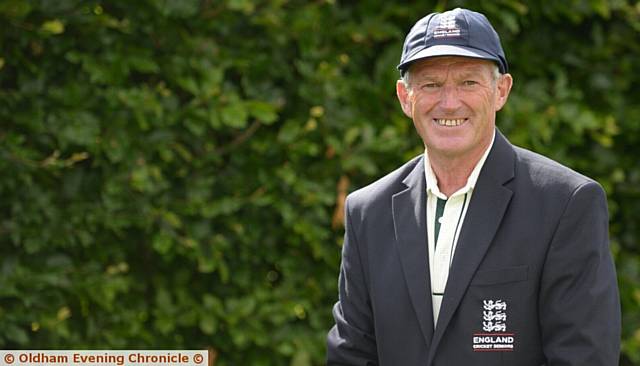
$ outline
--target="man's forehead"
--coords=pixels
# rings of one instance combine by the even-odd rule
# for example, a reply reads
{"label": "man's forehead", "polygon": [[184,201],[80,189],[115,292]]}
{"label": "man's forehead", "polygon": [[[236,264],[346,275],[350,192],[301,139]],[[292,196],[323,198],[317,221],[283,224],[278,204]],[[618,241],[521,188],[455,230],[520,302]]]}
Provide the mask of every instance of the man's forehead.
{"label": "man's forehead", "polygon": [[444,71],[448,69],[453,68],[471,72],[481,72],[484,70],[490,70],[489,66],[493,66],[493,62],[486,60],[476,58],[455,56],[440,56],[436,57],[426,58],[415,62],[410,68],[412,73],[436,72]]}

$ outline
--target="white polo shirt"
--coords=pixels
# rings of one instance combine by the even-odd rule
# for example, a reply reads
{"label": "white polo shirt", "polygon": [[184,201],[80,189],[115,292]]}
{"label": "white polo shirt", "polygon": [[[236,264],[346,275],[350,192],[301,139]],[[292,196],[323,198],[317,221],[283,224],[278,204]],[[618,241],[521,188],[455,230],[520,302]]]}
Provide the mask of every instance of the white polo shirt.
{"label": "white polo shirt", "polygon": [[449,273],[458,239],[477,179],[494,142],[495,134],[489,146],[468,177],[466,185],[447,198],[439,189],[437,179],[431,167],[427,149],[425,149],[425,171],[427,191],[427,210],[426,214],[428,229],[429,270],[430,269],[434,326],[436,325]]}

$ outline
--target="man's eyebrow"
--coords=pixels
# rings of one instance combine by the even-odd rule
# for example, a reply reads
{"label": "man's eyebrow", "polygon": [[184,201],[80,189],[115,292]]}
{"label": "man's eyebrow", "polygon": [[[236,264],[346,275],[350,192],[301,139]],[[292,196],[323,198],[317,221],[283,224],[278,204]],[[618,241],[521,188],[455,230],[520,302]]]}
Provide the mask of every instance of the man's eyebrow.
{"label": "man's eyebrow", "polygon": [[484,70],[479,66],[471,66],[470,68],[465,70],[460,73],[461,78],[481,78],[483,74]]}
{"label": "man's eyebrow", "polygon": [[[457,77],[464,78],[471,78],[476,79],[481,78],[485,70],[483,69],[482,65],[471,65],[463,70],[460,71]],[[431,71],[423,71],[422,73],[418,72],[413,76],[414,80],[419,82],[428,81],[435,81],[440,80],[444,77],[437,72]]]}
{"label": "man's eyebrow", "polygon": [[439,79],[442,79],[442,77],[439,77],[433,74],[419,74],[417,75],[416,75],[415,79],[420,82],[427,81],[435,81]]}

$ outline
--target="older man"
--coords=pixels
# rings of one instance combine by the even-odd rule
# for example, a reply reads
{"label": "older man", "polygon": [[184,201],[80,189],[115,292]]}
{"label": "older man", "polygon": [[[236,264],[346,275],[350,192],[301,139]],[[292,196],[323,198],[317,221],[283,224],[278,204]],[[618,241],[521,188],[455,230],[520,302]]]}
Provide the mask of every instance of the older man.
{"label": "older man", "polygon": [[416,23],[406,38],[399,68],[402,78],[395,87],[403,111],[412,121],[425,146],[425,152],[388,175],[348,196],[346,206],[346,227],[339,283],[339,300],[333,311],[336,324],[328,334],[328,365],[443,366],[508,365],[512,366],[567,365],[618,365],[620,335],[620,307],[614,267],[608,244],[608,217],[605,193],[596,182],[547,158],[511,145],[495,126],[496,113],[506,104],[513,81],[497,34],[484,15],[464,9],[430,14]]}

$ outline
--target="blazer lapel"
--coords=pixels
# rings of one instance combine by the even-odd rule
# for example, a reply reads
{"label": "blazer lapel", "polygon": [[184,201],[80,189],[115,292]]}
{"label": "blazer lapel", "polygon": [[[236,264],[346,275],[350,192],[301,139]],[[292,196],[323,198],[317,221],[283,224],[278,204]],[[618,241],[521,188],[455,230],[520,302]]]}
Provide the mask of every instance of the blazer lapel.
{"label": "blazer lapel", "polygon": [[448,279],[442,304],[429,355],[429,365],[435,355],[436,350],[451,319],[461,301],[474,274],[490,245],[511,199],[512,191],[503,185],[514,176],[515,153],[512,147],[500,132],[496,131],[496,136],[492,150],[486,160],[476,184],[458,241]]}
{"label": "blazer lapel", "polygon": [[430,291],[430,279],[428,263],[426,215],[426,194],[424,170],[424,158],[420,158],[412,171],[403,182],[408,188],[394,195],[392,199],[392,208],[396,241],[403,270],[410,297],[427,347],[430,345],[434,327]]}

